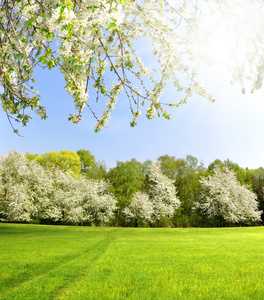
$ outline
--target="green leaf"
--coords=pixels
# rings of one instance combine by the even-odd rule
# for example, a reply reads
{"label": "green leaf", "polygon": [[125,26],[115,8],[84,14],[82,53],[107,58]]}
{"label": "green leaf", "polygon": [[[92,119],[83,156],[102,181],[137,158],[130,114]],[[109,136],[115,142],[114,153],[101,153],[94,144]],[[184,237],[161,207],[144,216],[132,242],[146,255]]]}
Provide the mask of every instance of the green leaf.
{"label": "green leaf", "polygon": [[73,33],[73,26],[74,25],[70,24],[68,26],[68,32],[67,37],[71,36]]}
{"label": "green leaf", "polygon": [[51,55],[52,51],[52,49],[51,48],[47,48],[44,55],[47,56]]}
{"label": "green leaf", "polygon": [[47,41],[51,41],[53,37],[53,34],[49,32],[48,34],[47,32],[47,36],[45,37],[47,37]]}
{"label": "green leaf", "polygon": [[65,9],[65,6],[61,6],[60,11],[60,17],[62,17],[62,15]]}
{"label": "green leaf", "polygon": [[110,23],[106,29],[107,30],[108,30],[112,28],[115,30],[119,29],[119,28],[116,23],[112,23],[114,22]]}
{"label": "green leaf", "polygon": [[53,61],[52,60],[48,60],[47,63],[48,68],[49,70],[52,69],[53,65]]}
{"label": "green leaf", "polygon": [[72,6],[74,5],[72,1],[68,0],[67,2],[68,6],[68,10],[70,13],[71,7]]}
{"label": "green leaf", "polygon": [[61,29],[64,30],[68,28],[67,25],[63,25]]}
{"label": "green leaf", "polygon": [[47,60],[47,58],[43,56],[41,56],[40,58],[39,56],[38,62],[43,63],[41,64],[45,64]]}
{"label": "green leaf", "polygon": [[32,22],[35,21],[35,18],[33,18],[29,20],[24,23],[24,25],[28,26],[32,25]]}
{"label": "green leaf", "polygon": [[93,13],[97,8],[98,10],[99,6],[87,6],[86,8],[90,10],[92,10]]}

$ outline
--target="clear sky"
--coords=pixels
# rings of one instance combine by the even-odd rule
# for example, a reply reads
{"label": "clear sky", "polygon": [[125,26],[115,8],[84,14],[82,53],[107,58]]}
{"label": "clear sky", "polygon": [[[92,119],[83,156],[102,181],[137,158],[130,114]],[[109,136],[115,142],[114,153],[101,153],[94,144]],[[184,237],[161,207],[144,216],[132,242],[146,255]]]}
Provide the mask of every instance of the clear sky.
{"label": "clear sky", "polygon": [[[37,72],[37,88],[42,96],[42,105],[47,106],[48,119],[41,121],[39,117],[33,114],[33,118],[26,127],[20,129],[23,138],[13,133],[4,112],[0,110],[0,155],[13,150],[41,154],[47,151],[53,151],[87,149],[99,160],[104,160],[108,168],[114,167],[117,160],[124,161],[134,158],[142,162],[148,159],[155,160],[158,156],[167,154],[181,159],[190,154],[205,162],[205,167],[217,158],[224,160],[228,158],[242,167],[257,168],[264,165],[264,88],[252,95],[243,95],[238,85],[232,86],[229,82],[228,76],[217,69],[210,68],[204,70],[200,77],[204,84],[215,96],[217,102],[213,103],[194,95],[186,105],[173,109],[170,121],[158,117],[152,120],[148,120],[142,115],[135,128],[130,128],[129,123],[131,118],[128,105],[125,96],[120,97],[107,128],[98,133],[94,133],[93,129],[95,122],[91,114],[85,113],[83,119],[77,126],[68,121],[68,113],[75,113],[72,99],[63,88],[65,84],[61,74],[56,71]],[[178,97],[176,90],[170,89],[163,95],[162,101]]]}

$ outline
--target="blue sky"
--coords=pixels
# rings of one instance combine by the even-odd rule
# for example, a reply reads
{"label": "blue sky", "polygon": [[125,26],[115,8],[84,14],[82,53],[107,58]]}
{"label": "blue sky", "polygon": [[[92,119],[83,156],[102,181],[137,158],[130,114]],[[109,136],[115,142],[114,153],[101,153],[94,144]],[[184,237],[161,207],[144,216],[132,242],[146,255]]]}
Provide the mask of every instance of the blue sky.
{"label": "blue sky", "polygon": [[[216,103],[211,103],[207,100],[197,96],[193,96],[186,105],[172,110],[172,120],[168,121],[158,117],[152,120],[148,120],[142,115],[134,129],[129,126],[130,116],[129,107],[124,95],[119,100],[107,128],[98,133],[94,133],[93,129],[95,122],[91,114],[85,113],[83,119],[77,126],[68,121],[68,113],[74,113],[74,107],[72,99],[63,88],[65,84],[62,76],[56,71],[37,72],[37,88],[42,96],[42,105],[47,107],[48,120],[42,121],[37,115],[32,115],[34,119],[29,122],[28,126],[20,129],[23,139],[13,133],[4,112],[0,110],[0,155],[13,150],[41,154],[47,151],[53,151],[87,149],[99,160],[104,160],[108,168],[114,167],[117,160],[124,161],[134,158],[142,162],[148,159],[155,160],[158,156],[166,154],[181,158],[190,154],[205,162],[206,166],[217,158],[224,160],[228,158],[237,163],[242,167],[257,168],[264,165],[264,120],[263,116],[264,108],[264,88],[252,95],[243,95],[238,85],[230,85],[228,75],[215,68],[208,68],[203,70],[200,78],[204,84],[214,95],[216,99]],[[163,96],[162,100],[177,99],[177,91],[169,88]]]}

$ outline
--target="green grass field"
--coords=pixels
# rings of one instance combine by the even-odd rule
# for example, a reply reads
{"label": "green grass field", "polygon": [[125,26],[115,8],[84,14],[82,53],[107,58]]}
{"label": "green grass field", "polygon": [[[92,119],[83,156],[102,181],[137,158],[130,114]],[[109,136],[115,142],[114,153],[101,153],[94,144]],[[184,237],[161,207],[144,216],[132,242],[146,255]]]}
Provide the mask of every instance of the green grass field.
{"label": "green grass field", "polygon": [[264,299],[264,227],[198,229],[200,228],[182,229],[99,228],[89,227],[0,224],[0,299],[97,299],[210,299]]}

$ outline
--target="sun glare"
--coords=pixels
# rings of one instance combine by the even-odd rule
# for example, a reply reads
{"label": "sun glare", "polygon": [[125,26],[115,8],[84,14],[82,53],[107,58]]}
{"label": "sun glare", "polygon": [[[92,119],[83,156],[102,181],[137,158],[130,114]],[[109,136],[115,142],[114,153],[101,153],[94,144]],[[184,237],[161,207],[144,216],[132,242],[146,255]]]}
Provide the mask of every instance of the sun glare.
{"label": "sun glare", "polygon": [[234,49],[234,45],[232,45],[230,38],[224,27],[225,26],[218,26],[220,27],[216,28],[213,34],[207,38],[204,39],[203,43],[200,47],[202,60],[206,62],[208,64],[212,64],[229,65]]}
{"label": "sun glare", "polygon": [[210,65],[223,67],[234,68],[238,65],[244,64],[248,64],[250,60],[255,59],[260,48],[263,49],[264,41],[264,3],[261,1],[250,1],[245,0],[241,1],[229,1],[227,6],[224,0],[222,3],[217,2],[212,5],[203,17],[203,21],[198,30],[198,54],[202,62]]}

